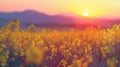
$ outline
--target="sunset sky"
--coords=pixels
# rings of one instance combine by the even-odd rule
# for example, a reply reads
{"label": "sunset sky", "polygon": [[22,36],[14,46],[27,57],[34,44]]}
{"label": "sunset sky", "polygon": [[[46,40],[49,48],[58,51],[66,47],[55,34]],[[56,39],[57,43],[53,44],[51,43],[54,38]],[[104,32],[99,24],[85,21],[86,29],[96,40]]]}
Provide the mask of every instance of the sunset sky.
{"label": "sunset sky", "polygon": [[41,12],[51,15],[66,13],[77,14],[75,15],[83,16],[83,14],[86,10],[88,13],[90,18],[91,17],[99,17],[114,18],[119,18],[120,16],[120,0],[1,0],[0,3],[0,11],[5,12],[21,11],[23,11],[29,9],[35,10]]}

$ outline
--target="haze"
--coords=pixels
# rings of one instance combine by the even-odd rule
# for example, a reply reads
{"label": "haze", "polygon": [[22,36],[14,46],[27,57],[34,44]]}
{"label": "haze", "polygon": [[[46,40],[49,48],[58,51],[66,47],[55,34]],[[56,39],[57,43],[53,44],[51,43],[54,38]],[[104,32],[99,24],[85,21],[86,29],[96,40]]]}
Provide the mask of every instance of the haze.
{"label": "haze", "polygon": [[41,12],[51,15],[61,14],[65,13],[64,14],[66,13],[75,14],[79,16],[83,16],[84,11],[87,11],[89,13],[89,17],[94,17],[109,18],[120,18],[120,0],[1,0],[0,3],[0,11],[5,12],[23,11],[29,9],[35,10]]}

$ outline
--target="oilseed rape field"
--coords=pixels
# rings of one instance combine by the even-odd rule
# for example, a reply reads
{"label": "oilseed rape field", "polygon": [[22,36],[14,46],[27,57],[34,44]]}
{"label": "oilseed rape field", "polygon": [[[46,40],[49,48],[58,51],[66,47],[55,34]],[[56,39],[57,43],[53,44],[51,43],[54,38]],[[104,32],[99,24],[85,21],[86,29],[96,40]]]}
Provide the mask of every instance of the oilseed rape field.
{"label": "oilseed rape field", "polygon": [[12,21],[6,25],[3,26],[0,30],[0,67],[120,67],[120,25],[114,25],[110,28],[99,28],[89,27],[84,29],[80,29],[74,30],[75,29],[67,30],[51,30],[45,29],[37,30],[36,26],[32,24],[26,29],[20,29],[19,23],[17,20],[13,20],[15,21]]}

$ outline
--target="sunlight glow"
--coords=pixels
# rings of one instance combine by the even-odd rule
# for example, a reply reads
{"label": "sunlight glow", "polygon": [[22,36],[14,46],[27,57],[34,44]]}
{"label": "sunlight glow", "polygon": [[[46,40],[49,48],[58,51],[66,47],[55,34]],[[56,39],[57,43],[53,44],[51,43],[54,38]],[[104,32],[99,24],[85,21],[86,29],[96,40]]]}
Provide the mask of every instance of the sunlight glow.
{"label": "sunlight glow", "polygon": [[88,12],[86,10],[84,13],[84,16],[88,16]]}

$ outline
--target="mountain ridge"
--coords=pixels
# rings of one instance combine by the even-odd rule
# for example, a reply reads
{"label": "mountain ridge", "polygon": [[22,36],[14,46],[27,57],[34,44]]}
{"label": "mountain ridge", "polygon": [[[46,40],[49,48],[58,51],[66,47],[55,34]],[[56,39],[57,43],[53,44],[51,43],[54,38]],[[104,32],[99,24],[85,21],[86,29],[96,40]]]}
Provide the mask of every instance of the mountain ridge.
{"label": "mountain ridge", "polygon": [[65,15],[59,14],[61,15],[57,14],[59,15],[48,15],[44,13],[33,10],[25,10],[21,12],[0,12],[0,26],[7,24],[11,19],[19,19],[21,23],[20,24],[24,26],[25,25],[33,24],[40,25],[41,23],[41,26],[46,24],[46,26],[49,26],[50,23],[51,27],[53,23],[53,26],[58,25],[58,26],[61,25],[66,26],[64,25],[68,26],[66,25],[70,26],[68,25],[72,26],[70,25],[77,26],[87,25],[91,25],[95,26],[93,25],[108,26],[112,26],[114,24],[119,24],[120,22],[119,18],[118,20],[106,19],[90,18],[82,17],[70,14],[71,15]]}

